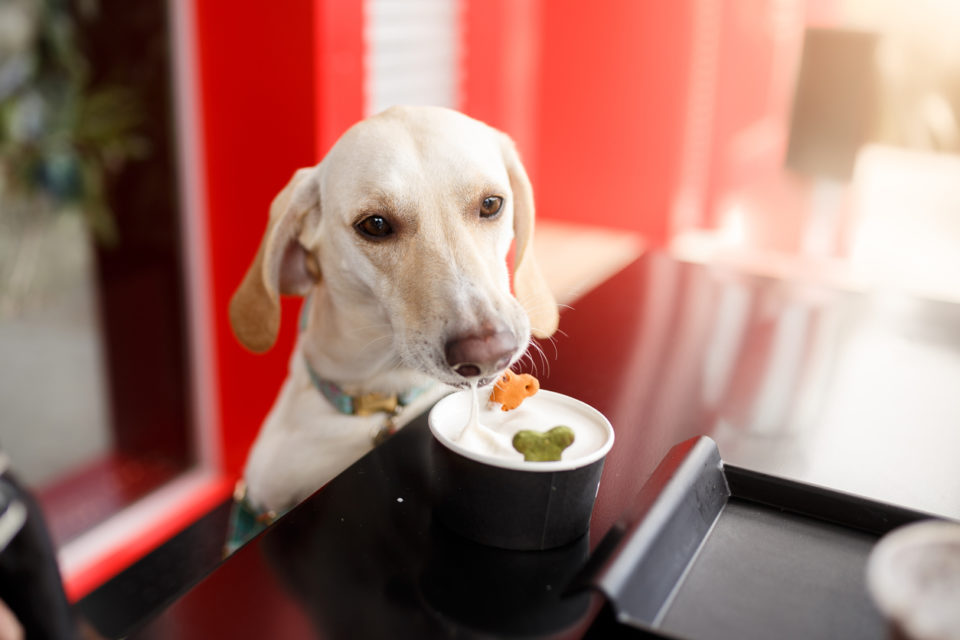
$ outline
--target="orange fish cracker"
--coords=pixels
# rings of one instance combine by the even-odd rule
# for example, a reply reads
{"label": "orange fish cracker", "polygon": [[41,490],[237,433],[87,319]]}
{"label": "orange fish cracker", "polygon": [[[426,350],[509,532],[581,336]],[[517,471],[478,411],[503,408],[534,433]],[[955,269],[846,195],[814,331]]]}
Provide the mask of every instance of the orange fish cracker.
{"label": "orange fish cracker", "polygon": [[494,386],[489,401],[501,403],[503,412],[515,409],[528,397],[533,396],[539,389],[538,379],[529,374],[517,374],[507,369]]}

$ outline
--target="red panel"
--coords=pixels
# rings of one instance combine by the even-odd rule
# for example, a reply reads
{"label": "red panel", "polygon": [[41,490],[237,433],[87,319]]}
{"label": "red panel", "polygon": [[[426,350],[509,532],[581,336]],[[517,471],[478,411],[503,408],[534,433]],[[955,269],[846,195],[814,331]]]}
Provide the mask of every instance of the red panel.
{"label": "red panel", "polygon": [[[498,29],[505,21],[508,9],[508,0],[463,0],[463,11],[461,15],[461,42],[464,53],[462,60],[463,91],[461,95],[460,109],[465,113],[499,128],[506,129],[502,104],[504,89],[500,69],[504,66],[506,39]],[[493,39],[493,46],[486,46],[491,43],[487,38]]]}
{"label": "red panel", "polygon": [[463,108],[466,112],[503,129],[516,138],[537,192],[538,216],[639,231],[655,242],[664,241],[681,148],[690,37],[689,2],[644,2],[613,0],[597,4],[570,0],[468,1],[464,15],[465,75]]}
{"label": "red panel", "polygon": [[337,134],[362,115],[362,3],[331,0],[290,0],[279,10],[266,11],[221,0],[196,3],[200,90],[206,157],[206,187],[210,234],[215,327],[223,436],[224,463],[228,473],[239,475],[252,442],[279,389],[295,339],[299,299],[284,300],[281,333],[272,352],[255,356],[242,348],[232,335],[227,315],[228,301],[256,252],[267,221],[269,203],[297,168],[315,164]]}
{"label": "red panel", "polygon": [[315,132],[317,157],[321,158],[344,131],[361,118],[364,110],[363,69],[364,44],[363,39],[363,0],[315,0],[315,25],[314,52],[316,64],[315,100],[317,124]]}
{"label": "red panel", "polygon": [[779,178],[787,145],[789,121],[796,66],[801,47],[805,17],[801,6],[795,5],[792,10],[768,0],[754,0],[753,2],[728,5],[720,17],[720,35],[717,52],[718,66],[714,102],[711,148],[711,162],[705,202],[708,226],[716,225],[725,197],[755,185],[766,187]]}
{"label": "red panel", "polygon": [[[828,20],[836,0],[786,4],[762,0],[728,3],[721,0],[664,2],[617,0],[593,4],[567,0],[467,0],[464,15],[464,110],[511,133],[518,141],[536,188],[539,216],[638,231],[655,244],[666,243],[685,150],[705,154],[706,164],[696,178],[697,203],[706,209],[695,213],[699,221],[709,223],[714,209],[726,194],[753,183],[773,180],[782,165],[793,80],[792,75],[805,21]],[[695,99],[707,103],[709,127],[687,132],[693,50],[699,51],[699,92]],[[703,140],[686,140],[686,135],[702,135]],[[693,46],[699,24],[701,40]]]}
{"label": "red panel", "polygon": [[[247,451],[283,377],[294,334],[292,322],[286,322],[274,351],[255,357],[240,347],[231,333],[227,315],[228,302],[257,249],[268,215],[268,204],[297,168],[315,163],[315,110],[313,86],[313,0],[293,0],[285,4],[283,11],[263,11],[251,5],[245,8],[227,0],[195,2],[199,92],[202,115],[212,280],[225,466],[230,474],[240,471]],[[284,303],[284,313],[292,319],[296,304]]]}
{"label": "red panel", "polygon": [[633,0],[612,0],[598,4],[561,0],[544,3],[543,41],[540,110],[539,210],[547,217],[639,231],[655,244],[666,240],[668,216],[680,159],[691,32],[689,2],[637,2]]}
{"label": "red panel", "polygon": [[463,112],[508,133],[516,143],[528,172],[534,181],[537,173],[537,140],[539,105],[537,78],[540,62],[540,33],[542,18],[542,0],[462,0],[461,27],[461,44],[463,49],[460,108]]}

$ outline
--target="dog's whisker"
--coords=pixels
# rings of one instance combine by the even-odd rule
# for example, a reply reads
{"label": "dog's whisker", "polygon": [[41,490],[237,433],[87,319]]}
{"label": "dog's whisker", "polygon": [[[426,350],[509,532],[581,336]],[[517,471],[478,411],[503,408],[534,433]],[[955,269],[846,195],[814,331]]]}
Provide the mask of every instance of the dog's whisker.
{"label": "dog's whisker", "polygon": [[545,369],[547,377],[549,377],[550,369],[550,364],[542,347],[539,343],[533,343],[537,353],[540,357]]}
{"label": "dog's whisker", "polygon": [[529,368],[537,378],[541,375],[541,369],[548,378],[550,374],[550,361],[539,341],[531,341],[527,349],[518,361],[518,363],[529,363]]}
{"label": "dog's whisker", "polygon": [[390,340],[393,336],[390,334],[384,334],[386,335],[379,336],[369,341],[359,349],[359,353],[364,353],[374,345],[382,341],[386,340]]}
{"label": "dog's whisker", "polygon": [[538,371],[537,365],[531,353],[528,349],[524,354],[521,360],[524,361],[529,361],[529,366],[533,373],[536,378]]}
{"label": "dog's whisker", "polygon": [[[550,359],[548,357],[541,342],[539,341],[533,343],[538,354],[539,354],[545,368],[548,377],[549,377],[551,369]],[[559,356],[556,342],[552,337],[547,340],[554,346],[554,356],[555,360]]]}
{"label": "dog's whisker", "polygon": [[[555,337],[551,336],[548,340],[549,344],[553,347],[554,355],[554,359],[559,359],[559,352],[558,343]],[[566,337],[567,334],[559,330],[557,332],[562,334]]]}
{"label": "dog's whisker", "polygon": [[537,377],[542,377],[540,370],[540,366],[533,354],[531,354],[531,364],[534,371]]}
{"label": "dog's whisker", "polygon": [[[521,369],[526,369],[526,363],[530,358],[529,350],[525,350],[516,361],[516,362],[513,364]],[[531,363],[532,366],[532,360]],[[510,367],[513,368],[513,366]]]}

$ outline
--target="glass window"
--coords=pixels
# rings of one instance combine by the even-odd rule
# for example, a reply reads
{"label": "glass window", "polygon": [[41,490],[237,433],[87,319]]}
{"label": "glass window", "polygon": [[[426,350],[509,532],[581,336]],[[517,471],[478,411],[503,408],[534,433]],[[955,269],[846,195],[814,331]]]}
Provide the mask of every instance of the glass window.
{"label": "glass window", "polygon": [[15,471],[39,498],[57,546],[70,541],[187,469],[195,459],[192,433],[187,338],[173,107],[171,42],[166,3],[158,0],[134,3],[104,0],[85,11],[60,3],[11,2],[4,5],[0,66],[0,171],[0,444],[11,459]]}

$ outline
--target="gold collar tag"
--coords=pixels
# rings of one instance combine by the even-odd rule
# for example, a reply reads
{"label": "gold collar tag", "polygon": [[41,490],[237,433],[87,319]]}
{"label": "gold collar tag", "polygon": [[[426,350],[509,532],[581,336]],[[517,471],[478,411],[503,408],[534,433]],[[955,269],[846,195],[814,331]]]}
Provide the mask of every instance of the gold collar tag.
{"label": "gold collar tag", "polygon": [[392,413],[396,413],[399,406],[398,398],[396,394],[391,394],[370,393],[353,397],[354,410],[354,414],[360,416],[368,416],[379,412]]}

